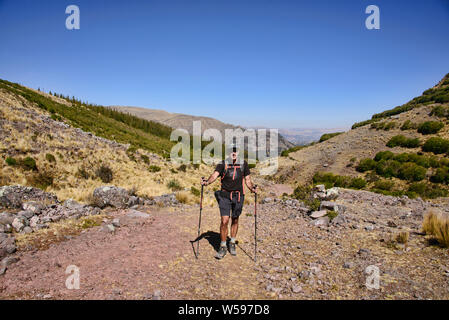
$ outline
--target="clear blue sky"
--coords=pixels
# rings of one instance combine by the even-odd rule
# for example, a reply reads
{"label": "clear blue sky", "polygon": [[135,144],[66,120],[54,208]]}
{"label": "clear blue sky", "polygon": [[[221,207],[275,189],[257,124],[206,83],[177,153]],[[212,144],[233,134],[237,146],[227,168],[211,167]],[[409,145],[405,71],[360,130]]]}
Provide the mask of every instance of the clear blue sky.
{"label": "clear blue sky", "polygon": [[[291,1],[277,0],[258,0],[106,1],[80,0],[36,1],[0,0],[0,78],[29,86],[71,95],[102,105],[128,105],[162,109],[173,112],[211,116],[230,123],[252,126],[283,127],[333,127],[350,126],[353,122],[367,119],[374,113],[402,104],[433,85],[449,71],[449,4],[447,0],[410,1],[404,0]],[[71,4],[79,5],[81,13],[81,30],[70,31],[65,28],[65,7]],[[379,5],[381,14],[381,30],[365,29],[365,7],[371,4]]]}

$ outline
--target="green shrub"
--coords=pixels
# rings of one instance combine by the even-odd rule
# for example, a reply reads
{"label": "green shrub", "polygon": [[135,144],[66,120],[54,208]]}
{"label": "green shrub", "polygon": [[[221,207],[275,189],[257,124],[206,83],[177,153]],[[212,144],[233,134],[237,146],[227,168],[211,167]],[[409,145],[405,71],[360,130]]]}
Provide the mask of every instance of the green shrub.
{"label": "green shrub", "polygon": [[142,154],[141,157],[142,161],[146,164],[149,164],[150,162],[149,157],[146,155]]}
{"label": "green shrub", "polygon": [[332,210],[327,210],[327,216],[331,222],[336,216],[337,218],[338,214],[338,213]]}
{"label": "green shrub", "polygon": [[395,177],[397,177],[402,164],[398,161],[394,160],[385,160],[381,159],[376,165],[376,172],[377,174],[386,178]]}
{"label": "green shrub", "polygon": [[418,132],[425,135],[430,134],[434,134],[438,132],[444,127],[444,123],[437,121],[427,121],[419,125],[418,130]]}
{"label": "green shrub", "polygon": [[113,179],[113,173],[111,169],[107,166],[106,165],[102,165],[97,169],[96,173],[97,177],[101,179],[102,182],[106,183],[110,183]]}
{"label": "green shrub", "polygon": [[440,154],[445,153],[449,151],[449,140],[444,139],[439,137],[433,137],[429,139],[428,139],[422,147],[422,150],[426,152],[432,152],[435,154]]}
{"label": "green shrub", "polygon": [[440,106],[442,105],[438,106],[433,107],[433,108],[430,114],[432,116],[436,116],[440,118],[443,118],[448,116],[449,114],[449,108],[444,106]]}
{"label": "green shrub", "polygon": [[200,190],[196,188],[193,186],[191,188],[191,190],[190,190],[193,195],[198,197],[199,195],[200,197]]}
{"label": "green shrub", "polygon": [[6,164],[10,165],[8,166],[13,166],[17,164],[17,162],[14,158],[10,157],[7,157],[5,160]]}
{"label": "green shrub", "polygon": [[440,183],[449,184],[449,168],[445,167],[446,168],[438,168],[435,172],[430,178],[430,181],[434,183]]}
{"label": "green shrub", "polygon": [[56,158],[51,154],[47,153],[46,156],[45,155],[47,161],[50,162],[56,162]]}
{"label": "green shrub", "polygon": [[158,166],[154,165],[150,165],[149,167],[149,171],[154,173],[157,172],[158,172],[162,169]]}
{"label": "green shrub", "polygon": [[420,143],[420,142],[418,138],[412,139],[414,138],[408,138],[402,135],[397,135],[393,137],[388,141],[387,146],[392,148],[398,146],[406,148],[415,148],[419,147]]}
{"label": "green shrub", "polygon": [[30,170],[37,171],[37,167],[35,159],[34,159],[31,157],[27,157],[23,159],[20,164],[25,170]]}
{"label": "green shrub", "polygon": [[423,180],[426,176],[426,172],[427,170],[425,168],[415,164],[416,163],[409,162],[402,164],[402,165],[399,170],[397,177],[403,180],[414,181],[419,181]]}
{"label": "green shrub", "polygon": [[375,161],[386,160],[392,159],[394,157],[394,153],[390,151],[381,151],[376,154],[374,159]]}
{"label": "green shrub", "polygon": [[410,120],[406,120],[403,124],[400,129],[404,131],[405,130],[416,130],[418,126],[416,123],[412,123]]}
{"label": "green shrub", "polygon": [[387,191],[391,191],[391,190],[394,186],[394,182],[390,180],[379,180],[374,183],[374,188],[377,189]]}
{"label": "green shrub", "polygon": [[357,189],[361,189],[365,187],[367,183],[363,178],[353,178],[350,183],[349,187],[352,188]]}
{"label": "green shrub", "polygon": [[409,186],[408,190],[409,192],[413,192],[417,194],[423,198],[427,198],[432,199],[440,197],[444,197],[448,195],[448,191],[445,189],[439,187],[439,185],[422,182],[420,183],[414,183]]}
{"label": "green shrub", "polygon": [[179,182],[175,179],[170,180],[167,184],[167,187],[173,191],[178,191],[182,189],[182,187],[181,187]]}
{"label": "green shrub", "polygon": [[307,146],[296,146],[291,148],[290,148],[286,150],[284,150],[281,152],[281,156],[283,157],[287,157],[289,154],[290,153],[298,151],[306,147]]}
{"label": "green shrub", "polygon": [[343,133],[344,132],[337,132],[333,133],[329,133],[323,134],[320,138],[319,142],[323,142],[331,138],[339,135]]}
{"label": "green shrub", "polygon": [[359,172],[364,172],[369,171],[375,169],[376,165],[376,161],[372,159],[368,158],[366,158],[361,160],[356,168],[356,170]]}

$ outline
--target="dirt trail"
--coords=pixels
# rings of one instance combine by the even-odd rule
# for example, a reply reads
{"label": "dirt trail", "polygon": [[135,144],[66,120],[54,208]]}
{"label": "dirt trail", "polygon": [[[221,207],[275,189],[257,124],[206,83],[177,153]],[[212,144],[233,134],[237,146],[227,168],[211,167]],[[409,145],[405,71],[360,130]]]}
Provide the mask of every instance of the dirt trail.
{"label": "dirt trail", "polygon": [[[19,262],[10,266],[0,283],[0,297],[12,298],[38,299],[46,296],[55,299],[149,299],[156,290],[160,290],[162,299],[194,299],[209,298],[238,299],[264,297],[259,295],[256,286],[253,257],[253,217],[245,216],[251,209],[247,205],[241,218],[242,224],[239,232],[240,248],[236,257],[228,255],[221,261],[214,259],[215,249],[219,242],[218,230],[219,218],[217,209],[203,209],[202,230],[199,259],[196,259],[190,241],[197,237],[198,208],[181,209],[169,208],[158,211],[149,210],[152,219],[127,219],[124,211],[113,212],[111,216],[121,218],[122,226],[116,229],[114,234],[103,231],[98,227],[89,229],[73,239],[51,245],[49,250],[25,252],[21,253]],[[66,276],[65,271],[68,265],[75,265],[80,268],[80,290],[68,290],[65,286]],[[247,251],[250,257],[245,254],[243,250]]]}

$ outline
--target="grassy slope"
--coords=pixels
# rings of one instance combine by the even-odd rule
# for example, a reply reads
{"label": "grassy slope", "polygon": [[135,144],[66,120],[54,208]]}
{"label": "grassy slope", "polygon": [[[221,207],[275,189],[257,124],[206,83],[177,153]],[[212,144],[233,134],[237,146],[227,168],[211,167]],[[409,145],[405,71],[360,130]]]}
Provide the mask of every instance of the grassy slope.
{"label": "grassy slope", "polygon": [[155,122],[147,121],[143,123],[147,126],[140,125],[143,121],[140,119],[121,113],[112,111],[99,106],[87,106],[74,103],[65,104],[58,102],[44,94],[41,94],[20,85],[3,80],[0,80],[0,87],[10,92],[21,96],[30,102],[35,103],[38,107],[55,115],[54,117],[61,117],[71,125],[80,128],[85,131],[93,133],[98,136],[125,144],[129,144],[136,148],[141,148],[161,155],[167,158],[174,143],[169,140],[172,129],[168,127]]}

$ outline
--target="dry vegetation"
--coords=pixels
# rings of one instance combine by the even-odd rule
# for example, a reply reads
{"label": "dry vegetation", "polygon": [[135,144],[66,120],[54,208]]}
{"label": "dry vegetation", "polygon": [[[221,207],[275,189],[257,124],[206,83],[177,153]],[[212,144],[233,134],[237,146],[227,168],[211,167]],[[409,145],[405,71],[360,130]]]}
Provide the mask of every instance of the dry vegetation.
{"label": "dry vegetation", "polygon": [[425,216],[423,222],[422,228],[425,233],[434,237],[442,247],[449,247],[449,217],[446,215],[441,214],[443,213],[438,213],[434,211],[429,211]]}

